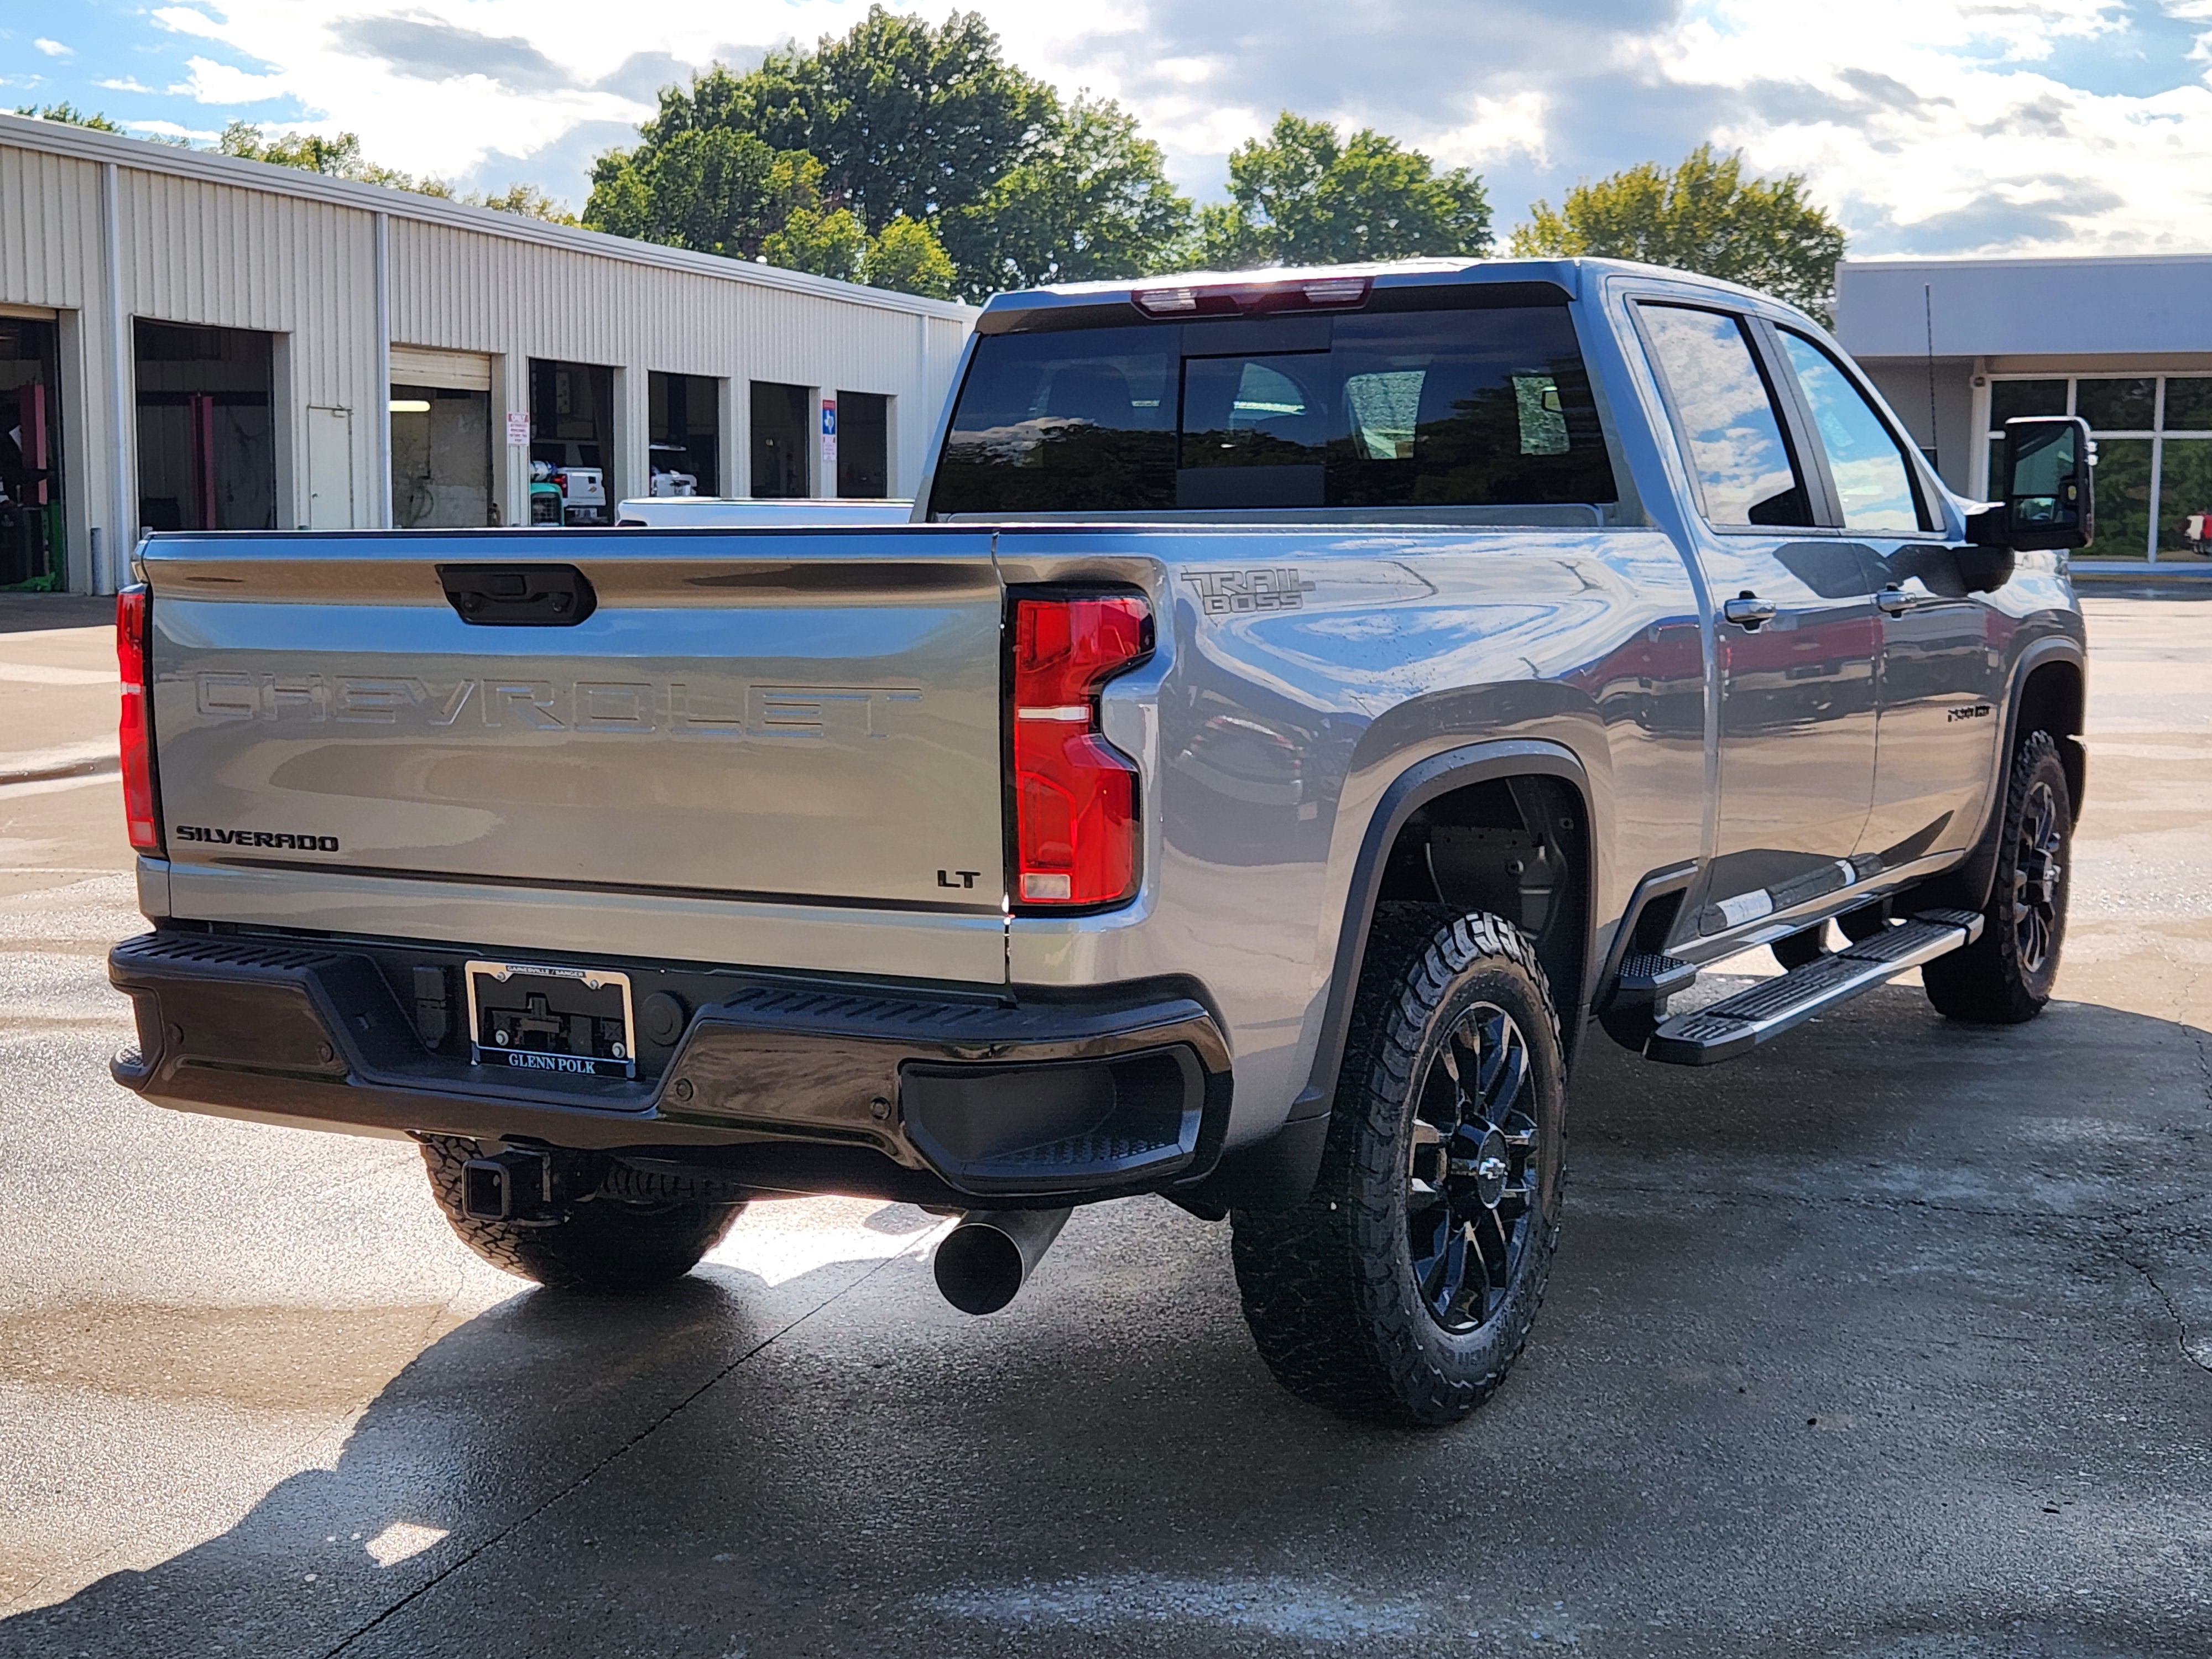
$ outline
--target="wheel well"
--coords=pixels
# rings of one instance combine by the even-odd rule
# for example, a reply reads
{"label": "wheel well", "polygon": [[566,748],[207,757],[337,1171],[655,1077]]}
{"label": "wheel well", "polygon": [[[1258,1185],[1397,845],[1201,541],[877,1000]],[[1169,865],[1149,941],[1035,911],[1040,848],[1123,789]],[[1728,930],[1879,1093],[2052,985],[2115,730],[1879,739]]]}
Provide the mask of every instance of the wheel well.
{"label": "wheel well", "polygon": [[2063,660],[2044,663],[2032,671],[2021,690],[2014,736],[2014,746],[2032,732],[2043,731],[2056,738],[2068,780],[2073,812],[2079,817],[2086,784],[2085,756],[2077,738],[2083,726],[2085,687],[2079,665]]}
{"label": "wheel well", "polygon": [[1563,1036],[1571,1054],[1580,1030],[1589,942],[1588,915],[1591,881],[1588,805],[1575,786],[1554,775],[1534,775],[1486,780],[1439,795],[1415,810],[1401,828],[1386,857],[1376,900],[1440,902],[1462,912],[1486,911],[1510,921],[1533,940],[1562,1018]]}

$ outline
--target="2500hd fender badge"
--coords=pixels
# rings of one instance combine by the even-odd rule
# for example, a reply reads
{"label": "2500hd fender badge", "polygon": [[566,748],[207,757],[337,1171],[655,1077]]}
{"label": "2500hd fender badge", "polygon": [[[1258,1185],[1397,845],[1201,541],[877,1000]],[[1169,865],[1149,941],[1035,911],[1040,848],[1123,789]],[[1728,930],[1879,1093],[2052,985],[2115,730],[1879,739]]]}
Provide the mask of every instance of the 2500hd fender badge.
{"label": "2500hd fender badge", "polygon": [[173,834],[178,841],[228,846],[288,850],[331,852],[340,851],[340,842],[336,836],[242,830],[214,829],[188,825],[175,826]]}

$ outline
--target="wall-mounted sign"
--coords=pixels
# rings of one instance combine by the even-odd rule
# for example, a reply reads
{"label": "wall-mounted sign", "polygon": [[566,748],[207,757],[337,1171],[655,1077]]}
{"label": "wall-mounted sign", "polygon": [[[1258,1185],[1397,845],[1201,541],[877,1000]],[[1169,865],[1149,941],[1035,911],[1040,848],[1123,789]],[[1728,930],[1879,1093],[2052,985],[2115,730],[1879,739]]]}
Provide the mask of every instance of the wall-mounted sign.
{"label": "wall-mounted sign", "polygon": [[526,411],[508,410],[506,415],[507,443],[509,447],[527,448],[531,441],[531,425],[530,417]]}
{"label": "wall-mounted sign", "polygon": [[837,461],[837,409],[835,397],[825,396],[821,399],[820,474],[826,493],[835,494]]}

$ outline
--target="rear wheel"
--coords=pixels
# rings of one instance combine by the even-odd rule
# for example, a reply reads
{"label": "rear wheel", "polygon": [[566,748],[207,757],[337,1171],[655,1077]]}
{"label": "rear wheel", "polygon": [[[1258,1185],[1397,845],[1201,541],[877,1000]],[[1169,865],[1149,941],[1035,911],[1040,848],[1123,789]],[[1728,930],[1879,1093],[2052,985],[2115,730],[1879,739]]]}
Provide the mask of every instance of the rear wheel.
{"label": "rear wheel", "polygon": [[2011,767],[1996,872],[1981,938],[1974,944],[1926,963],[1921,972],[1929,1001],[1942,1014],[1961,1022],[1996,1024],[2023,1023],[2039,1014],[2050,999],[2063,945],[2068,896],[2072,828],[2070,787],[2055,738],[2038,731],[2021,742]]}
{"label": "rear wheel", "polygon": [[1346,1416],[1412,1426],[1455,1422],[1491,1396],[1522,1348],[1543,1297],[1557,1235],[1564,1158],[1564,1072],[1558,1022],[1546,981],[1528,939],[1494,915],[1457,916],[1431,905],[1389,905],[1380,910],[1359,986],[1322,1173],[1312,1195],[1295,1211],[1235,1212],[1232,1253],[1247,1320],[1266,1364],[1290,1392]]}
{"label": "rear wheel", "polygon": [[627,1195],[635,1184],[612,1191],[599,1188],[562,1206],[551,1218],[536,1221],[481,1219],[465,1212],[464,1167],[478,1154],[476,1143],[466,1139],[427,1136],[420,1138],[432,1192],[458,1237],[492,1266],[550,1287],[625,1292],[641,1291],[683,1277],[721,1239],[744,1206],[742,1203]]}

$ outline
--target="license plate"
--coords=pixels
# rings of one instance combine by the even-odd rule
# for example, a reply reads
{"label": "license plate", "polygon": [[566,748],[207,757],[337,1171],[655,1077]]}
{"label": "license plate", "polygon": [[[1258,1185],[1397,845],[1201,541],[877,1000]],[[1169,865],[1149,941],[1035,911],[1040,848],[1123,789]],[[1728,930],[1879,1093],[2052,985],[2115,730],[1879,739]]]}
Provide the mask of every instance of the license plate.
{"label": "license plate", "polygon": [[634,1012],[629,976],[605,969],[477,961],[465,964],[473,1063],[524,1073],[629,1079],[636,1076]]}

